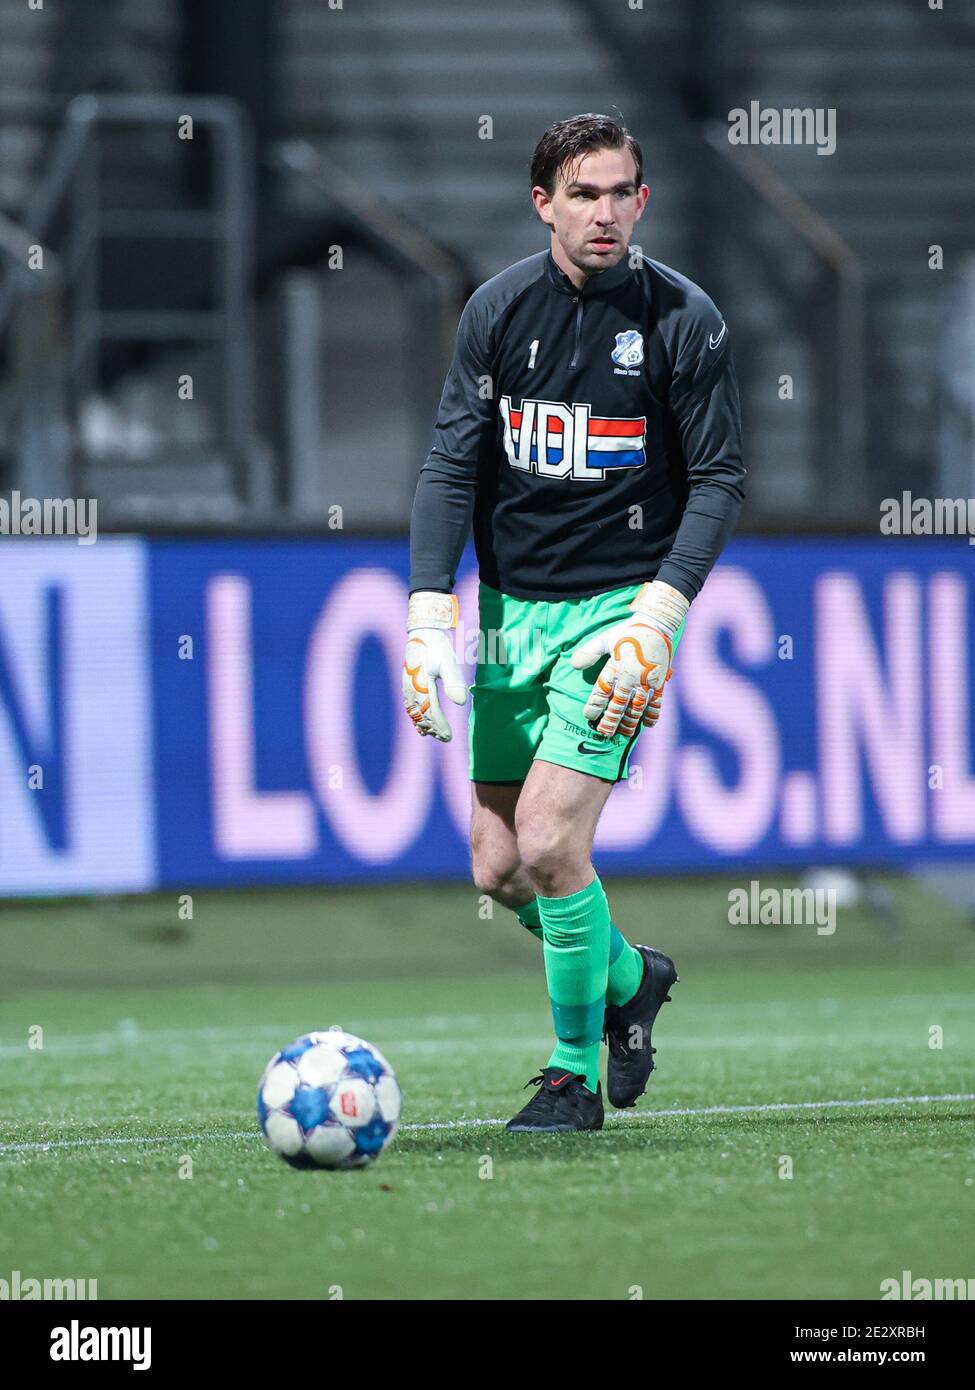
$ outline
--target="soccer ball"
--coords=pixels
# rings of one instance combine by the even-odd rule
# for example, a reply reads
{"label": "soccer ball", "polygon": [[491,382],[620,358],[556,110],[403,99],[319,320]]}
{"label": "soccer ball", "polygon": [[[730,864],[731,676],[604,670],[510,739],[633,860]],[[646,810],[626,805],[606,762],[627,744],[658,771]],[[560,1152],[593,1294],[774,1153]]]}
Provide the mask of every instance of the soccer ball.
{"label": "soccer ball", "polygon": [[337,1169],[365,1167],[375,1160],[391,1142],[398,1127],[402,1096],[395,1074],[382,1054],[369,1043],[336,1027],[326,1031],[308,1033],[274,1055],[265,1070],[258,1090],[257,1111],[262,1133],[269,1147],[294,1167]]}

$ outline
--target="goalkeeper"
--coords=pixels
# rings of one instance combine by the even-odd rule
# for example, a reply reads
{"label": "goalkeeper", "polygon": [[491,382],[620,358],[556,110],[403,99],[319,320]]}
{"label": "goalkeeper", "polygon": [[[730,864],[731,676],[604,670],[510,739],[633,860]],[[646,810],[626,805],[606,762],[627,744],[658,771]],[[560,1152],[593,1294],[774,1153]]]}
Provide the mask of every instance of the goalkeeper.
{"label": "goalkeeper", "polygon": [[631,233],[647,202],[640,148],[625,127],[603,115],[584,115],[552,125],[535,148],[531,171],[533,207],[551,234],[550,248],[515,264],[479,287],[464,309],[436,423],[433,447],[418,480],[411,521],[411,578],[403,684],[406,709],[420,734],[451,738],[436,686],[458,705],[468,696],[452,642],[459,608],[451,590],[472,525],[479,568],[479,651],[469,729],[472,794],[471,851],[475,885],[504,905],[541,941],[556,1041],[526,1106],[508,1123],[508,1130],[543,1132],[600,1128],[604,1115],[598,1072],[600,1038],[608,1042],[607,1096],[614,1107],[632,1106],[643,1093],[654,1064],[650,1028],[676,977],[673,961],[659,950],[629,944],[613,923],[606,894],[590,858],[598,819],[614,784],[627,778],[627,764],[640,729],[657,721],[688,611],[733,528],[744,496],[738,393],[727,328],[708,295],[685,277],[630,247]]}

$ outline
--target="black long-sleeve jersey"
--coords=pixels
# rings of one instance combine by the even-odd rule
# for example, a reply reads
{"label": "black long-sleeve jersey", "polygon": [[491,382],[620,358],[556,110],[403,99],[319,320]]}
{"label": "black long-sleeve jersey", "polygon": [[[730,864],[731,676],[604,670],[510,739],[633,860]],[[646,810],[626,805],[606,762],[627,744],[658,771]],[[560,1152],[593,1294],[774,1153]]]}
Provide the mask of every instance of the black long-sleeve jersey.
{"label": "black long-sleeve jersey", "polygon": [[455,355],[443,389],[431,452],[420,473],[412,511],[410,590],[451,590],[472,522],[481,581],[517,598],[553,600],[587,596],[657,577],[694,599],[735,524],[743,497],[739,399],[728,331],[715,305],[697,285],[663,264],[630,255],[577,289],[546,251],[518,262],[483,284],[468,301],[460,320]]}

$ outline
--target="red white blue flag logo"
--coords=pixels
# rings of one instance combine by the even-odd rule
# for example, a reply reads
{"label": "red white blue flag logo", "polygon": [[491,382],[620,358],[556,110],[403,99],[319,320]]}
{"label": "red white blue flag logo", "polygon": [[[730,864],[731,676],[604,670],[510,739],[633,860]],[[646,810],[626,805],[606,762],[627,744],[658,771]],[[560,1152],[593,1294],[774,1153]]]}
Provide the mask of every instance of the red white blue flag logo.
{"label": "red white blue flag logo", "polygon": [[646,416],[617,418],[594,416],[588,404],[524,400],[520,409],[513,408],[510,397],[504,395],[499,404],[504,430],[504,447],[510,466],[543,476],[590,480],[602,479],[607,469],[641,467],[646,461]]}

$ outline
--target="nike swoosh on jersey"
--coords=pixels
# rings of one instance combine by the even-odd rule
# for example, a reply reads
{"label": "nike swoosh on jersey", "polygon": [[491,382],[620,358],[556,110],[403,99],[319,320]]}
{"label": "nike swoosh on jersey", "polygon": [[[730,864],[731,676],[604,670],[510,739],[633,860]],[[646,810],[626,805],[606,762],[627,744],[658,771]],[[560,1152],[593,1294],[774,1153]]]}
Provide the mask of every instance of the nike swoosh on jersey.
{"label": "nike swoosh on jersey", "polygon": [[726,331],[726,323],[723,323],[720,333],[716,336],[713,334],[709,335],[709,346],[712,350],[717,348],[724,336]]}

